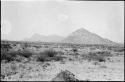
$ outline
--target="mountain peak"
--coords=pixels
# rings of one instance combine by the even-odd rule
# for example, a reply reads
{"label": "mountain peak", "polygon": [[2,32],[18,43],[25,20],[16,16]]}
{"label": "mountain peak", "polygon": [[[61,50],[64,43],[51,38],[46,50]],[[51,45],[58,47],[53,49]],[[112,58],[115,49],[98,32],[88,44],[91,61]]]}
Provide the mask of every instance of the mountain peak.
{"label": "mountain peak", "polygon": [[87,44],[114,44],[112,41],[108,40],[105,39],[94,33],[92,33],[87,30],[83,28],[81,28],[73,32],[66,38],[65,39],[64,41],[63,39],[64,42],[69,43],[74,43]]}
{"label": "mountain peak", "polygon": [[84,28],[80,28],[77,30],[75,31],[87,31],[87,32],[89,31]]}
{"label": "mountain peak", "polygon": [[81,29],[76,30],[76,32],[85,32],[90,33],[87,29],[83,28],[79,28]]}
{"label": "mountain peak", "polygon": [[79,36],[77,35],[82,36],[88,36],[89,34],[89,37],[92,33],[87,30],[83,28],[81,28],[71,33],[70,36],[77,36],[75,35]]}

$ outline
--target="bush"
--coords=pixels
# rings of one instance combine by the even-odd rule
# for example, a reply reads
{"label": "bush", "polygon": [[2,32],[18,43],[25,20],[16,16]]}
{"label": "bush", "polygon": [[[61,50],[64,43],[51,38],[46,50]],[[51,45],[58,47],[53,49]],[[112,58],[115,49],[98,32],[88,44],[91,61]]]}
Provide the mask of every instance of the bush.
{"label": "bush", "polygon": [[109,55],[110,53],[109,52],[105,52],[101,51],[103,52],[90,52],[86,55],[83,56],[85,59],[98,61],[100,62],[104,62],[106,59],[106,57],[111,56]]}
{"label": "bush", "polygon": [[10,51],[8,50],[12,49],[11,44],[1,44],[1,50],[3,50]]}
{"label": "bush", "polygon": [[114,51],[117,52],[124,52],[125,50],[124,48],[115,48]]}
{"label": "bush", "polygon": [[75,54],[78,50],[76,48],[73,48],[72,50]]}
{"label": "bush", "polygon": [[60,51],[56,52],[60,55],[64,55],[64,52]]}
{"label": "bush", "polygon": [[43,62],[46,61],[46,56],[44,55],[40,55],[42,54],[38,55],[36,60],[39,61]]}
{"label": "bush", "polygon": [[30,58],[28,57],[32,56],[33,53],[29,51],[25,50],[21,51],[11,51],[7,53],[13,57],[16,57],[17,55],[20,56],[27,58]]}
{"label": "bush", "polygon": [[28,58],[33,55],[33,53],[29,51],[23,50],[25,51],[11,51],[7,52],[3,50],[1,52],[1,60],[13,61],[17,59],[18,56]]}
{"label": "bush", "polygon": [[62,59],[66,57],[57,56],[55,57],[54,57],[51,59],[57,61],[64,60]]}
{"label": "bush", "polygon": [[39,53],[42,55],[44,55],[48,57],[53,57],[57,55],[57,52],[55,50],[51,49],[47,50],[44,50],[46,51]]}
{"label": "bush", "polygon": [[15,55],[8,54],[10,53],[3,50],[1,52],[1,62],[2,60],[13,61],[15,59]]}
{"label": "bush", "polygon": [[47,61],[56,60],[57,61],[62,60],[62,57],[61,56],[57,56],[57,53],[59,53],[51,49],[47,50],[44,51],[39,53],[39,55],[37,57],[37,61],[43,61],[41,62]]}
{"label": "bush", "polygon": [[112,53],[108,51],[100,51],[95,53],[97,54],[108,57],[113,55],[110,54]]}
{"label": "bush", "polygon": [[18,51],[18,54],[21,56],[28,58],[32,56],[33,54],[33,53],[27,50],[22,50],[24,51]]}
{"label": "bush", "polygon": [[105,57],[103,56],[98,56],[94,59],[100,62],[104,62],[105,61]]}

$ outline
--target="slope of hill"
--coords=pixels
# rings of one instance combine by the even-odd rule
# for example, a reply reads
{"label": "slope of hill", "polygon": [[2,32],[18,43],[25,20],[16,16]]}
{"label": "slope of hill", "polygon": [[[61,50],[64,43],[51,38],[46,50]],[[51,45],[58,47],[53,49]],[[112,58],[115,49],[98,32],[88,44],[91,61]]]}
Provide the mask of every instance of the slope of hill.
{"label": "slope of hill", "polygon": [[72,43],[85,44],[116,44],[116,43],[107,39],[105,39],[101,37],[96,34],[92,33],[87,30],[83,28],[79,29],[74,32],[73,32],[67,37],[63,40],[62,41],[62,42],[67,43]]}

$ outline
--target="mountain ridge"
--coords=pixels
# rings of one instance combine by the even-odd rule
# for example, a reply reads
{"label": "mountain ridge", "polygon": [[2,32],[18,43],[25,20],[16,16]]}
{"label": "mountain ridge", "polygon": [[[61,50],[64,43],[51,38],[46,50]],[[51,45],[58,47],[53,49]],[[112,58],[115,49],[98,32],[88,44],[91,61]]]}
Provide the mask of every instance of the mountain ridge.
{"label": "mountain ridge", "polygon": [[83,28],[79,28],[81,29],[77,29],[77,30],[72,32],[72,33],[69,34],[69,36],[65,37],[60,36],[56,35],[51,35],[47,36],[38,34],[37,33],[31,36],[30,38],[26,39],[26,41],[37,41],[50,42],[54,42],[67,43],[82,44],[106,44],[110,45],[108,44],[115,45],[119,44],[108,39],[104,38],[100,36],[95,33],[93,33]]}
{"label": "mountain ridge", "polygon": [[50,42],[57,42],[63,39],[64,39],[64,37],[56,35],[49,35],[47,36],[36,33],[34,34],[29,38],[24,39],[24,41],[37,41]]}

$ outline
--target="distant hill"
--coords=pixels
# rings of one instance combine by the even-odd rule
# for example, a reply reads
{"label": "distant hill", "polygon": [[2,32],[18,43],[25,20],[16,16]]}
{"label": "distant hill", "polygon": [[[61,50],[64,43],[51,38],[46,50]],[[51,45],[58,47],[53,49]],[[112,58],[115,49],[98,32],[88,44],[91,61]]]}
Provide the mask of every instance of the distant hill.
{"label": "distant hill", "polygon": [[29,38],[25,38],[24,41],[35,41],[48,42],[58,42],[64,39],[65,38],[57,35],[54,35],[46,36],[38,34],[35,34]]}
{"label": "distant hill", "polygon": [[75,31],[70,34],[68,35],[70,36],[64,37],[66,38],[57,35],[43,36],[45,35],[35,34],[29,38],[24,39],[23,41],[31,41],[38,42],[36,41],[43,42],[52,42],[67,43],[82,44],[100,44],[115,45],[122,45],[123,47],[123,44],[120,44],[104,38],[99,36],[100,35],[98,35],[87,30],[83,28],[79,29]]}
{"label": "distant hill", "polygon": [[118,44],[114,42],[107,39],[105,39],[94,33],[92,33],[87,30],[83,28],[82,28],[80,29],[79,29],[73,32],[67,37],[63,40],[61,41],[64,43],[70,43],[83,44],[110,44],[114,45]]}

